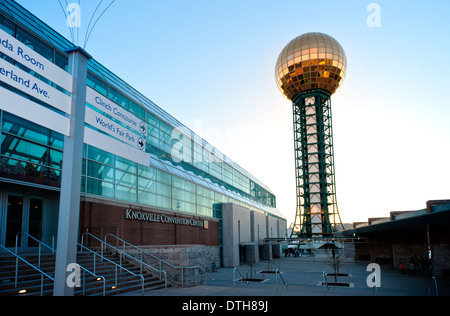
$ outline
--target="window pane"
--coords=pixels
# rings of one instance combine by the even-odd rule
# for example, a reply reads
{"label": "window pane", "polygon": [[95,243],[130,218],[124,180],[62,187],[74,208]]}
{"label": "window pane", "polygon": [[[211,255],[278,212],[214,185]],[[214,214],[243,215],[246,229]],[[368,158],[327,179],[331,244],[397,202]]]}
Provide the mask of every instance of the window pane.
{"label": "window pane", "polygon": [[54,150],[50,150],[50,166],[55,168],[62,169],[62,167],[63,153],[59,151]]}
{"label": "window pane", "polygon": [[86,177],[83,176],[82,178],[81,185],[81,193],[87,193],[86,190]]}
{"label": "window pane", "polygon": [[50,143],[49,145],[53,148],[61,150],[63,150],[64,146],[64,137],[63,135],[53,131],[50,131],[51,138],[50,139]]}
{"label": "window pane", "polygon": [[157,183],[157,192],[158,194],[166,196],[171,197],[172,191],[172,190],[171,186],[160,183]]}
{"label": "window pane", "polygon": [[184,189],[188,192],[194,193],[196,192],[196,188],[194,183],[188,181],[184,181]]}
{"label": "window pane", "polygon": [[166,197],[158,195],[157,198],[157,205],[155,206],[168,209],[171,209],[171,201],[172,201],[170,197]]}
{"label": "window pane", "polygon": [[151,167],[143,166],[144,165],[139,165],[139,175],[146,178],[156,180],[157,176],[157,171],[155,168]]}
{"label": "window pane", "polygon": [[148,112],[146,112],[146,118],[147,122],[159,129],[160,124],[160,120],[159,120],[154,116]]}
{"label": "window pane", "polygon": [[134,189],[117,185],[115,187],[115,198],[118,199],[130,202],[136,203],[137,201],[137,191]]}
{"label": "window pane", "polygon": [[157,184],[154,180],[150,180],[145,178],[139,178],[139,190],[140,190],[148,192],[157,193]]}
{"label": "window pane", "polygon": [[59,53],[60,52],[55,51],[55,64],[66,71],[68,71],[68,58]]}
{"label": "window pane", "polygon": [[1,154],[10,157],[21,159],[26,161],[33,162],[39,164],[44,164],[48,165],[48,148],[34,143],[28,142],[22,139],[17,138],[10,135],[3,134],[2,137],[1,150]]}
{"label": "window pane", "polygon": [[129,173],[124,172],[116,169],[115,174],[115,183],[118,184],[135,188],[137,187],[137,175],[136,175]]}
{"label": "window pane", "polygon": [[115,155],[112,154],[92,146],[88,146],[88,158],[92,159],[101,163],[113,166],[115,165]]}
{"label": "window pane", "polygon": [[177,208],[180,212],[183,212],[192,214],[196,214],[196,208],[195,204],[193,204],[181,201],[173,200],[172,202]]}
{"label": "window pane", "polygon": [[212,217],[213,215],[212,205],[211,207],[209,207],[197,206],[197,214],[200,215],[208,216]]}
{"label": "window pane", "polygon": [[25,138],[32,141],[40,143],[44,145],[49,145],[50,130],[38,125],[3,111],[2,131],[21,137]]}
{"label": "window pane", "polygon": [[131,112],[132,112],[139,117],[144,118],[145,118],[145,110],[133,101],[129,100],[129,108]]}
{"label": "window pane", "polygon": [[128,98],[127,98],[116,90],[112,88],[110,88],[109,94],[109,98],[116,103],[120,105],[126,109],[129,109],[129,102]]}
{"label": "window pane", "polygon": [[0,28],[8,34],[12,36],[14,36],[15,30],[15,25],[9,20],[5,17],[1,15],[0,16]]}
{"label": "window pane", "polygon": [[88,193],[100,196],[114,198],[114,188],[113,184],[106,182],[104,182],[97,180],[87,178],[87,193]]}
{"label": "window pane", "polygon": [[53,49],[27,32],[21,28],[17,26],[17,39],[50,61],[53,61]]}
{"label": "window pane", "polygon": [[164,184],[171,185],[172,180],[172,176],[169,174],[160,170],[157,170],[157,178],[158,182],[160,182]]}
{"label": "window pane", "polygon": [[105,180],[110,182],[114,182],[114,170],[112,167],[95,162],[92,161],[88,161],[88,176],[91,177],[102,180]]}
{"label": "window pane", "polygon": [[137,173],[137,163],[131,161],[121,157],[117,156],[116,159],[116,165],[115,163],[116,168],[124,170],[131,173]]}
{"label": "window pane", "polygon": [[152,193],[145,192],[139,191],[139,203],[142,204],[153,206],[156,206],[156,194]]}
{"label": "window pane", "polygon": [[167,124],[163,122],[160,122],[160,130],[168,135],[171,135],[173,130],[174,129]]}
{"label": "window pane", "polygon": [[98,92],[106,96],[108,95],[108,87],[104,82],[100,80],[89,72],[88,71],[87,78],[87,85]]}

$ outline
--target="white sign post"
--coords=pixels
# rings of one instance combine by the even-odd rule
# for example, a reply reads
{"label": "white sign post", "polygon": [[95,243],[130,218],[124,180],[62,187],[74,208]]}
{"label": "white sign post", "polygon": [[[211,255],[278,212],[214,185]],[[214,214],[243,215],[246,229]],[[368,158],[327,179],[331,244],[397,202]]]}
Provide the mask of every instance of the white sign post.
{"label": "white sign post", "polygon": [[72,271],[66,271],[71,264],[76,263],[79,228],[82,163],[84,136],[85,107],[86,96],[87,62],[92,57],[79,47],[66,51],[69,55],[69,68],[73,77],[71,112],[70,135],[65,137],[64,145],[60,200],[55,275],[54,296],[73,296],[74,292],[74,288],[68,286],[67,279]]}

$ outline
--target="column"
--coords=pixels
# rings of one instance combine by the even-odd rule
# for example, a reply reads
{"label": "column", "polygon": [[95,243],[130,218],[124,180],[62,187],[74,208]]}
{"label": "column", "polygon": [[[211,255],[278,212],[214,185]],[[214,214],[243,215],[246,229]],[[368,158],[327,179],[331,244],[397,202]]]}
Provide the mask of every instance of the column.
{"label": "column", "polygon": [[71,106],[72,114],[70,120],[70,136],[65,137],[64,145],[60,200],[57,245],[57,249],[55,272],[54,296],[73,296],[74,292],[74,288],[67,285],[67,278],[73,271],[67,271],[68,266],[76,262],[79,227],[82,161],[84,137],[85,107],[86,97],[87,63],[92,57],[79,47],[65,51],[69,56],[69,72],[73,75],[72,100]]}

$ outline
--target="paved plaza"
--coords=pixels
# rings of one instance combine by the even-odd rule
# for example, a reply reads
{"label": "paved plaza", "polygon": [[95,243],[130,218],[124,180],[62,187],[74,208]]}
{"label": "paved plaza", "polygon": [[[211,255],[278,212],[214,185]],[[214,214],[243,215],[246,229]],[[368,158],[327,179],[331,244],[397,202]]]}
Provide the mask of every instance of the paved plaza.
{"label": "paved plaza", "polygon": [[[324,271],[331,274],[335,271],[326,256],[323,257],[284,257],[270,261],[262,261],[253,266],[253,277],[249,265],[238,266],[238,270],[244,278],[264,279],[264,282],[242,282],[236,280],[242,277],[232,268],[223,268],[210,275],[215,281],[208,279],[207,284],[188,288],[170,288],[163,290],[145,292],[144,296],[227,296],[231,297],[248,296],[368,296],[376,295],[383,296],[422,296],[430,282],[432,277],[426,277],[422,271],[418,271],[415,275],[411,275],[408,270],[403,276],[399,270],[395,270],[390,266],[382,266],[380,275],[381,285],[376,292],[367,286],[367,279],[372,271],[366,271],[369,262],[355,262],[349,259],[343,262],[340,268],[340,274],[347,274],[351,277],[340,276],[338,282],[347,282],[351,285],[347,287],[329,286],[327,290],[322,284]],[[439,296],[450,296],[450,280],[438,279],[437,283]],[[288,286],[284,285],[280,277],[273,273],[259,273],[263,271],[275,271],[277,268],[281,272],[281,276]],[[433,282],[431,288],[431,296],[436,295],[435,286]],[[328,282],[334,281],[334,277],[328,276]],[[127,293],[126,295],[142,295],[139,293]]]}

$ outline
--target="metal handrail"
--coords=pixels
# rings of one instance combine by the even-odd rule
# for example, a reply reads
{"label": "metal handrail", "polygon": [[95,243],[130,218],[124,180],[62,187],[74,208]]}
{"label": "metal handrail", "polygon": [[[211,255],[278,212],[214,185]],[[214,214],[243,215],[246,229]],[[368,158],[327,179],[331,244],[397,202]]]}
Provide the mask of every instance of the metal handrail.
{"label": "metal handrail", "polygon": [[[90,274],[96,278],[98,280],[99,278],[103,279],[103,296],[106,296],[106,280],[104,276],[99,276],[85,268],[79,264],[77,262],[77,266],[82,270]],[[85,279],[85,275],[84,273],[83,292],[83,297],[85,294],[85,286],[86,284]],[[95,258],[94,256],[94,260],[95,262]]]}
{"label": "metal handrail", "polygon": [[[80,248],[85,250],[94,254],[94,272],[91,272],[88,270],[79,265],[80,267],[88,272],[92,275],[97,278],[102,278],[104,282],[104,285],[103,296],[105,296],[106,285],[106,281],[104,277],[102,276],[98,276],[95,274],[96,266],[95,261],[96,263],[96,256],[98,256],[103,260],[105,260],[115,265],[115,288],[117,288],[117,264],[109,259],[88,248],[84,246],[79,243],[76,244],[80,247]],[[144,289],[144,283],[143,276],[141,275],[137,275],[127,269],[120,266],[120,268],[124,270],[137,277],[141,276],[141,280],[143,289]]]}
{"label": "metal handrail", "polygon": [[324,291],[324,295],[326,295],[326,291],[330,289],[329,288],[327,280],[327,274],[324,270],[323,273],[323,280],[322,284],[323,282]]}
{"label": "metal handrail", "polygon": [[[235,272],[236,274],[236,270],[238,272],[241,277],[241,283],[243,282],[245,278],[242,274],[238,269],[236,266],[233,270],[233,287],[235,287],[236,277]],[[248,281],[244,281],[248,284],[246,285],[249,285],[249,282]]]}
{"label": "metal handrail", "polygon": [[142,290],[142,296],[144,292],[144,284],[145,280],[142,274],[140,275],[138,275],[131,271],[127,269],[113,261],[109,259],[86,247],[79,243],[76,244],[83,249],[84,249],[95,254],[94,257],[94,271],[95,269],[95,255],[99,256],[102,260],[105,260],[109,262],[115,266],[115,289],[117,289],[117,270],[118,266],[121,270],[124,270],[129,273],[137,277],[139,277],[141,278]]}
{"label": "metal handrail", "polygon": [[[215,279],[210,276],[201,266],[197,266],[199,270],[200,270],[204,273],[207,278],[209,278],[214,284]],[[207,279],[205,279],[205,285],[207,285]]]}
{"label": "metal handrail", "polygon": [[431,296],[431,291],[430,289],[433,282],[434,281],[435,286],[436,296],[440,296],[438,295],[438,291],[437,280],[435,276],[432,276],[432,278],[428,284],[425,290],[422,295],[425,296],[427,293],[428,291],[428,296]]}
{"label": "metal handrail", "polygon": [[[107,237],[110,236],[114,238],[118,241],[123,243],[123,251],[125,252],[126,245],[137,250],[141,253],[141,261],[142,259],[142,255],[144,254],[150,257],[159,261],[160,269],[158,270],[162,271],[162,263],[163,263],[174,269],[181,269],[181,282],[182,282],[181,286],[184,287],[184,269],[198,269],[202,271],[207,277],[208,278],[214,282],[215,281],[202,267],[198,265],[185,267],[175,266],[172,264],[136,246],[110,233],[105,235],[105,242],[106,244]],[[205,282],[206,284],[206,280],[205,278]]]}
{"label": "metal handrail", "polygon": [[56,253],[56,250],[39,240],[25,232],[20,232],[16,234],[15,251],[16,254],[18,254],[18,239],[20,235],[25,235],[29,240],[30,238],[39,244],[38,257],[38,266],[40,269],[41,255],[41,247],[42,245],[52,251],[52,253]]}
{"label": "metal handrail", "polygon": [[286,287],[288,286],[281,274],[279,269],[276,269],[275,276],[276,280],[276,284],[278,287],[277,274],[278,274],[284,285]]}
{"label": "metal handrail", "polygon": [[[131,255],[126,253],[115,247],[109,244],[88,232],[85,232],[82,236],[81,240],[83,245],[85,235],[89,236],[95,239],[101,243],[101,256],[107,260],[112,262],[111,260],[107,259],[103,256],[103,252],[104,248],[109,247],[113,249],[118,253],[125,256],[130,258],[133,260],[137,261],[140,265],[140,276],[144,279],[143,275],[142,274],[142,265],[144,265],[153,270],[160,273],[164,273],[164,280],[166,290],[167,288],[167,273],[163,270],[159,270],[144,262],[138,259]],[[132,272],[122,267],[122,256],[120,256],[120,265],[121,269],[123,269],[132,273]],[[143,283],[143,293],[144,291],[144,281]],[[161,279],[161,274],[160,277]]]}
{"label": "metal handrail", "polygon": [[[39,240],[25,232],[20,232],[16,234],[16,239],[15,252],[17,255],[18,251],[18,238],[20,235],[24,235],[28,238],[33,240],[39,244],[38,259],[38,268],[40,268],[41,258],[41,246],[43,246],[49,249],[54,254],[56,254],[56,250],[52,247]],[[104,285],[103,296],[105,296],[105,290],[106,286],[105,283],[105,279],[103,276],[99,276],[89,270],[81,265],[77,263],[76,263],[80,268],[82,270],[92,275],[96,278],[102,278],[104,282]],[[85,292],[85,282],[83,282],[83,295]],[[18,265],[17,258],[16,259],[16,270]]]}
{"label": "metal handrail", "polygon": [[[17,254],[11,251],[5,247],[1,245],[0,244],[0,248],[16,257],[16,260],[19,260],[18,259],[22,261],[34,269],[38,271],[41,275],[41,296],[43,296],[43,284],[44,276],[48,278],[54,282],[55,281],[54,278],[53,278],[41,270],[33,265],[23,258],[21,257]],[[15,288],[17,288],[18,280],[18,265],[16,265],[15,278]]]}
{"label": "metal handrail", "polygon": [[[106,296],[106,280],[104,276],[99,276],[93,273],[87,269],[82,266],[78,264],[77,264],[82,270],[90,274],[96,278],[98,280],[100,277],[103,281],[103,296]],[[84,273],[83,291],[83,297],[85,294],[85,286],[86,284],[85,279],[85,275]]]}

